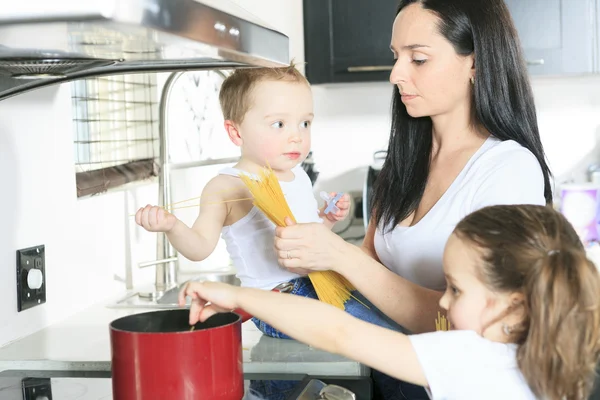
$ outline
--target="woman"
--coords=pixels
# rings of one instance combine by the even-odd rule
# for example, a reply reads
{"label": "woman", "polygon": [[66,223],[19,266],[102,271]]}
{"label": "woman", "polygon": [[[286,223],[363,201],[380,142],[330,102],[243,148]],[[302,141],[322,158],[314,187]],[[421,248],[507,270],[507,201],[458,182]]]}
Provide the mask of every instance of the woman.
{"label": "woman", "polygon": [[396,60],[389,80],[394,85],[392,125],[387,157],[376,183],[371,221],[361,248],[354,247],[318,224],[301,224],[277,229],[275,244],[281,266],[300,273],[318,270],[334,270],[345,276],[367,298],[383,312],[411,332],[418,333],[434,330],[439,301],[445,288],[442,259],[444,245],[455,225],[466,215],[485,206],[500,204],[545,204],[551,202],[550,173],[539,136],[533,97],[526,68],[515,29],[507,8],[502,0],[402,0],[394,23],[390,47]]}

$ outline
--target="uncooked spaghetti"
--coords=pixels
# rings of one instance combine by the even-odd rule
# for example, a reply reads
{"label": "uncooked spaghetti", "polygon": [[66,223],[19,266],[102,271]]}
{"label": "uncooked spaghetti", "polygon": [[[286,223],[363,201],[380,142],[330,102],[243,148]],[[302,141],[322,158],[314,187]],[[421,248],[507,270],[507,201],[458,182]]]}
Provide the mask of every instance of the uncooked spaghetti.
{"label": "uncooked spaghetti", "polygon": [[[288,205],[278,180],[271,168],[265,166],[258,177],[253,177],[240,173],[240,177],[253,196],[254,200],[254,205],[258,208],[275,224],[282,227],[286,226],[284,218],[288,217],[295,223],[295,219]],[[355,289],[350,282],[342,276],[332,271],[320,271],[313,272],[308,275],[320,300],[343,310],[345,302],[352,297],[351,292]]]}
{"label": "uncooked spaghetti", "polygon": [[450,322],[446,319],[447,318],[438,311],[438,319],[437,317],[435,321],[436,327],[436,331],[447,331],[452,329]]}

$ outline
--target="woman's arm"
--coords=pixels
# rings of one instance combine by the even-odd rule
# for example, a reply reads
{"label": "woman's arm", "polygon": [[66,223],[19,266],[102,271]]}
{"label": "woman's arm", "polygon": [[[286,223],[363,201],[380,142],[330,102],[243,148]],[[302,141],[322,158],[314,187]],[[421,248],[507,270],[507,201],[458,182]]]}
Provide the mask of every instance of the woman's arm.
{"label": "woman's arm", "polygon": [[[426,379],[411,342],[406,335],[361,321],[338,309],[325,303],[299,296],[248,288],[238,288],[220,283],[208,282],[193,282],[186,284],[180,293],[179,302],[185,305],[185,296],[189,296],[193,299],[190,311],[190,323],[194,325],[197,320],[205,320],[215,312],[240,307],[249,313],[300,341],[317,348],[353,359],[394,377],[420,385],[427,385]],[[205,302],[211,302],[211,306],[204,308]]]}
{"label": "woman's arm", "polygon": [[[420,286],[396,274],[358,248],[351,246],[344,246],[339,249],[340,259],[339,264],[344,267],[338,272],[344,275],[356,288],[362,294],[382,312],[413,333],[431,332],[435,330],[435,320],[440,309],[439,302],[443,293]],[[347,249],[343,247],[352,247],[352,249]]]}
{"label": "woman's arm", "polygon": [[370,301],[385,314],[404,327],[414,333],[429,332],[435,330],[435,319],[440,309],[438,305],[442,293],[419,286],[399,276],[369,256],[360,248],[346,242],[320,224],[298,224],[276,229],[275,247],[278,252],[279,263],[293,272],[298,268],[312,270],[333,270],[343,275]]}
{"label": "woman's arm", "polygon": [[376,225],[373,218],[371,218],[365,234],[361,248],[363,252],[378,262],[381,263],[381,262],[377,255],[374,245],[374,238],[376,230]]}

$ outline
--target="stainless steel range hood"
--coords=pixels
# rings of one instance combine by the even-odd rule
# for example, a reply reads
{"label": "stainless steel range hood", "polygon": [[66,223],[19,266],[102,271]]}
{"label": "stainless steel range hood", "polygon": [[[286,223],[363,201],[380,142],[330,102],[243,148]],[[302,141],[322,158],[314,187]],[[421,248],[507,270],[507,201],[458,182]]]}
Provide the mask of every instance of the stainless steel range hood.
{"label": "stainless steel range hood", "polygon": [[228,0],[23,0],[4,7],[0,13],[0,100],[39,87],[92,76],[152,71],[166,71],[233,68],[253,66],[279,66],[289,63],[288,37],[270,28]]}

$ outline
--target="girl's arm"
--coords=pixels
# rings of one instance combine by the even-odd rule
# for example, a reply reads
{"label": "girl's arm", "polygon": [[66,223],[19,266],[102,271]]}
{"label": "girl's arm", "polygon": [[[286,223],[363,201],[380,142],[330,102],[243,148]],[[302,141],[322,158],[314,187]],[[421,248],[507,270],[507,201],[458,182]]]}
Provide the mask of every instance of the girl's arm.
{"label": "girl's arm", "polygon": [[[190,312],[190,323],[194,324],[198,319],[204,320],[217,311],[230,310],[239,307],[292,337],[311,346],[355,360],[399,379],[423,386],[427,384],[423,371],[408,337],[403,334],[361,321],[334,307],[322,302],[294,295],[284,294],[249,288],[240,288],[213,282],[193,282],[186,284],[180,293],[180,304],[185,304],[185,295],[194,298]],[[204,302],[211,302],[214,306],[204,307]]]}

